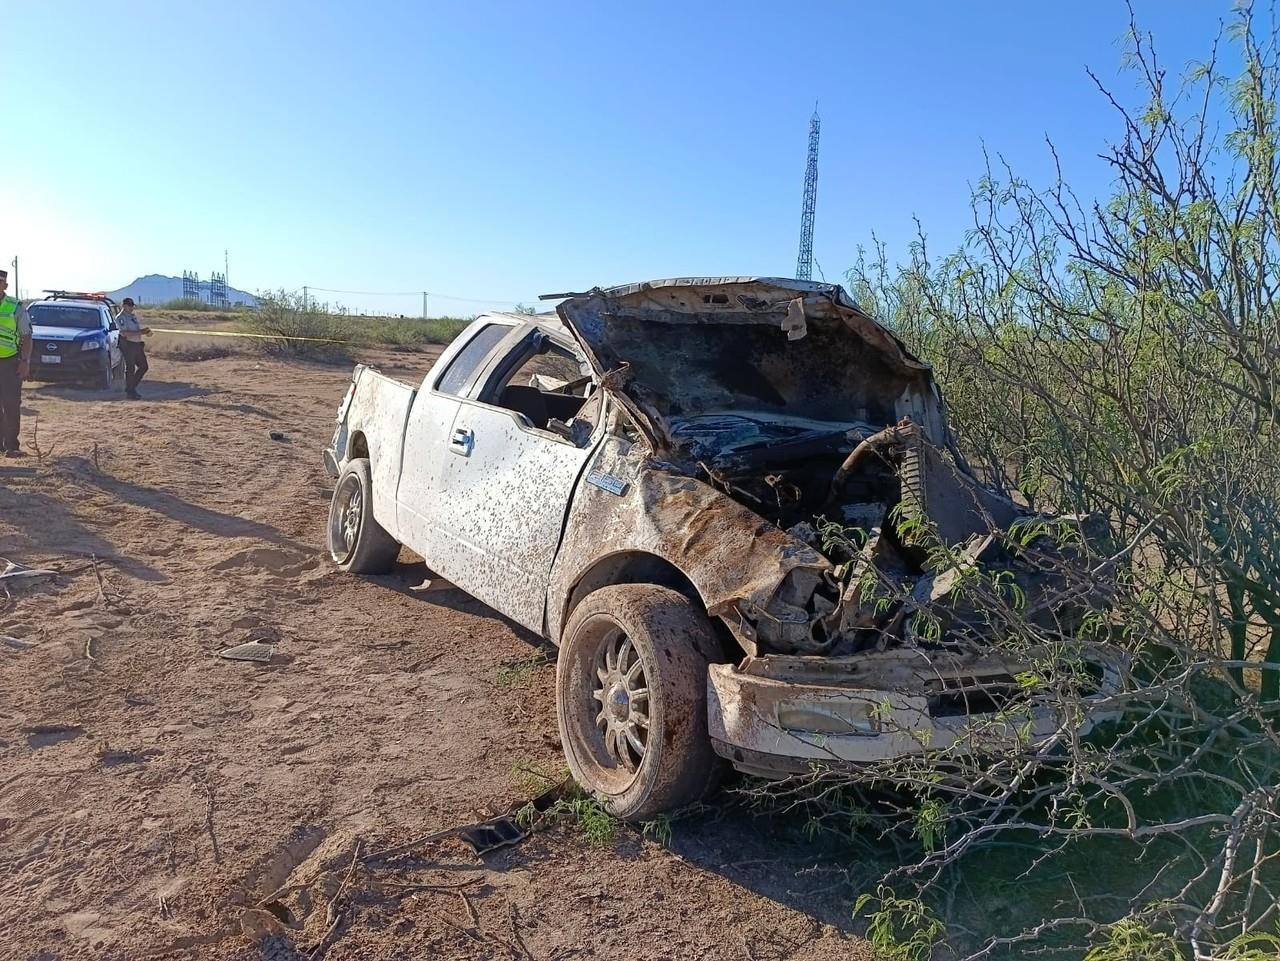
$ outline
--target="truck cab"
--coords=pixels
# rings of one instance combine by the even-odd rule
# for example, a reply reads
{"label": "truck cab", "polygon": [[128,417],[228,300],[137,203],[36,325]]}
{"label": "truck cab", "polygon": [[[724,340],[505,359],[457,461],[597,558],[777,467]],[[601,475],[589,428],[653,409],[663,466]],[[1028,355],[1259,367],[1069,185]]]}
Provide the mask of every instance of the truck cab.
{"label": "truck cab", "polygon": [[485,314],[451,344],[416,390],[365,367],[356,370],[336,449],[369,451],[373,510],[393,539],[432,559],[432,570],[529,629],[544,634],[545,589],[571,496],[599,434],[603,396],[569,331],[552,315]]}

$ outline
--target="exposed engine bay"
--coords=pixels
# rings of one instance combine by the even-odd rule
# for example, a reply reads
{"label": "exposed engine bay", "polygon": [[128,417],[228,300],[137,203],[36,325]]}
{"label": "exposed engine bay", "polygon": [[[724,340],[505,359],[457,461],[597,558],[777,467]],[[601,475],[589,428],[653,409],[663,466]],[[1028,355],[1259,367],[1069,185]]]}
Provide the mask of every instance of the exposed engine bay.
{"label": "exposed engine bay", "polygon": [[[826,511],[828,520],[865,528],[878,525],[884,514],[884,504],[898,501],[901,484],[892,468],[879,459],[846,483],[840,505],[829,504],[832,478],[857,445],[880,429],[867,423],[840,425],[805,422],[782,423],[754,420],[740,413],[699,417],[679,424],[672,433],[688,445],[683,449],[704,473],[704,478],[786,530],[812,522]],[[841,554],[841,544],[833,542],[830,559],[839,564],[852,558]],[[800,526],[801,539],[817,546],[817,536]]]}
{"label": "exposed engine bay", "polygon": [[985,487],[964,461],[946,426],[944,405],[928,366],[912,356],[894,335],[858,310],[840,287],[753,279],[690,279],[595,292],[561,309],[605,373],[603,381],[643,429],[657,457],[653,466],[703,481],[820,554],[831,565],[802,565],[789,571],[767,604],[745,596],[737,612],[751,627],[760,653],[838,656],[899,646],[986,646],[1015,613],[1052,640],[1075,633],[1086,610],[1099,604],[1101,592],[1072,555],[1085,526],[1081,518],[1038,515]]}
{"label": "exposed engine bay", "polygon": [[826,557],[835,567],[828,578],[795,571],[756,621],[761,641],[778,653],[843,655],[901,645],[961,645],[967,640],[978,642],[998,629],[997,616],[978,596],[1002,585],[1009,597],[1008,610],[1030,613],[1049,638],[1074,631],[1097,590],[1085,581],[1065,584],[1064,548],[1053,535],[1078,529],[1075,518],[1041,518],[982,486],[959,457],[932,444],[909,418],[884,428],[865,423],[838,425],[796,421],[758,421],[740,413],[702,416],[678,424],[672,432],[704,479]]}

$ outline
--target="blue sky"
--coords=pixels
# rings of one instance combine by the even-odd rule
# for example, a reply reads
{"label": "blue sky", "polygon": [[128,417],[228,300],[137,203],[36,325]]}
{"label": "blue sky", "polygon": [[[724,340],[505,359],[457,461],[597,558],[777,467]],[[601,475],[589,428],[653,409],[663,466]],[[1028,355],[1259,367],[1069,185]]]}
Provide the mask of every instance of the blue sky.
{"label": "blue sky", "polygon": [[[967,227],[970,186],[983,171],[983,145],[1035,181],[1049,177],[1046,134],[1057,144],[1070,180],[1087,196],[1106,190],[1107,172],[1096,155],[1121,127],[1084,72],[1087,64],[1124,94],[1132,88],[1120,65],[1127,14],[1120,1],[722,4],[283,2],[235,0],[204,4],[9,0],[1,25],[0,120],[10,145],[0,163],[0,262],[20,254],[23,294],[47,286],[111,289],[143,273],[211,272],[230,250],[230,282],[243,290],[302,287],[368,291],[432,291],[431,314],[466,314],[551,292],[675,275],[794,274],[808,119],[817,99],[823,123],[814,256],[828,280],[837,280],[875,233],[900,258],[920,218],[935,250],[954,247]],[[1173,73],[1204,54],[1232,6],[1225,0],[1136,0],[1138,14]],[[329,296],[354,307],[417,314],[422,297]]]}

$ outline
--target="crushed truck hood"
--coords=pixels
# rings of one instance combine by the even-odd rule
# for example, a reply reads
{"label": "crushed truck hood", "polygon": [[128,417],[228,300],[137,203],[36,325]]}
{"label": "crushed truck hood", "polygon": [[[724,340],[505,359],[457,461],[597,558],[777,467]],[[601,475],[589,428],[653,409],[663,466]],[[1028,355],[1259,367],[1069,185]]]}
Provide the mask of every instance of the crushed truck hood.
{"label": "crushed truck hood", "polygon": [[890,425],[907,415],[921,425],[927,436],[941,442],[944,426],[941,403],[928,365],[914,357],[892,333],[859,310],[839,285],[773,278],[723,277],[660,280],[569,295],[556,311],[576,335],[605,386],[627,407],[660,449],[671,450],[707,442],[731,446],[739,444],[724,413],[733,412],[747,422],[744,431],[759,433],[758,424]]}

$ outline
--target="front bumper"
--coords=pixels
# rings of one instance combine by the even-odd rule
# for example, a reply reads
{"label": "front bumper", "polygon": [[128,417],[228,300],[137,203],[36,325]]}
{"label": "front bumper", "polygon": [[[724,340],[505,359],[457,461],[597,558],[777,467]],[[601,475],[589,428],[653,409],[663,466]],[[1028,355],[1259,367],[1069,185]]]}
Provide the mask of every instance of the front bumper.
{"label": "front bumper", "polygon": [[[746,659],[741,665],[711,664],[708,675],[708,726],[714,749],[741,771],[770,778],[811,771],[815,766],[859,767],[890,759],[954,749],[968,753],[995,754],[1046,739],[1065,726],[1062,714],[1024,695],[1008,659],[995,656],[949,655],[917,650],[902,650],[840,658],[769,656]],[[1085,701],[1101,702],[1119,687],[1119,673],[1099,667]],[[1080,736],[1088,733],[1105,715],[1098,709],[1074,726]]]}
{"label": "front bumper", "polygon": [[37,342],[33,345],[30,368],[31,379],[48,381],[67,379],[83,379],[101,373],[105,349],[82,350],[78,343],[59,344],[58,350],[50,351],[44,343]]}

